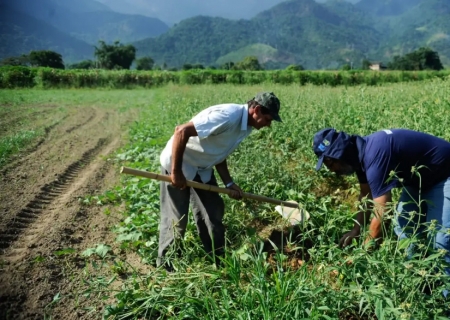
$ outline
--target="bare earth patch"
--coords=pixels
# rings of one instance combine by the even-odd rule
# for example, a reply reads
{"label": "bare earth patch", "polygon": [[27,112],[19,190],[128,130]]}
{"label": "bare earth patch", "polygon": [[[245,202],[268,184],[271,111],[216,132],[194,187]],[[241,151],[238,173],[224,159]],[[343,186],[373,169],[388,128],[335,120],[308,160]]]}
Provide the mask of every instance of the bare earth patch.
{"label": "bare earth patch", "polygon": [[[33,119],[42,112],[48,117],[45,136],[32,147],[14,158],[12,162],[0,170],[0,319],[42,319],[51,313],[52,319],[100,318],[101,310],[87,312],[79,311],[85,300],[77,296],[87,264],[79,253],[100,243],[113,246],[115,236],[110,230],[120,219],[117,208],[111,208],[109,216],[104,214],[105,207],[85,206],[78,200],[88,195],[100,194],[118,183],[119,172],[110,159],[112,153],[120,147],[129,122],[135,120],[137,112],[133,110],[119,114],[116,110],[97,107],[69,107],[66,113],[49,113],[48,108],[38,107],[29,114]],[[55,252],[69,248],[74,249],[74,254],[58,256]],[[4,122],[15,123],[17,118],[14,114]],[[54,297],[59,294],[60,302],[52,304]]]}

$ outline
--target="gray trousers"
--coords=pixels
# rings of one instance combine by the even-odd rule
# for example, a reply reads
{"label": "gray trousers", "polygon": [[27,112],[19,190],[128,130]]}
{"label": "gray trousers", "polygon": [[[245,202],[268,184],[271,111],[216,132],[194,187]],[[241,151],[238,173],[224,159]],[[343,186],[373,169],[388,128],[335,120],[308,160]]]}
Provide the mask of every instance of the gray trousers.
{"label": "gray trousers", "polygon": [[[166,182],[161,182],[160,189],[160,203],[161,209],[159,243],[157,265],[160,266],[168,260],[165,256],[170,246],[177,240],[182,240],[184,237],[188,220],[189,204],[191,204],[194,217],[199,235],[206,253],[210,255],[214,254],[218,263],[218,257],[223,256],[225,241],[225,229],[222,221],[224,213],[224,202],[220,195],[214,192],[191,188],[179,189]],[[210,180],[207,184],[218,186],[213,172]],[[202,182],[198,174],[193,181]],[[161,174],[169,174],[164,168],[161,168]]]}

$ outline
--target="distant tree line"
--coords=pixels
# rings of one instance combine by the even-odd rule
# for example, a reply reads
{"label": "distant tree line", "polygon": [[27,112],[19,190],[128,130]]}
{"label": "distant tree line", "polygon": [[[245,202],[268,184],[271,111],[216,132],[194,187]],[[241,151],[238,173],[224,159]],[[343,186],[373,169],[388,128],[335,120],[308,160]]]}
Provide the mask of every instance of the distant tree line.
{"label": "distant tree line", "polygon": [[388,69],[397,70],[442,70],[443,66],[440,60],[438,53],[434,51],[429,48],[422,47],[417,50],[407,54],[403,56],[394,56],[393,61],[387,64]]}
{"label": "distant tree line", "polygon": [[[113,70],[130,69],[134,61],[137,70],[161,70],[178,71],[173,67],[169,68],[164,62],[161,66],[156,66],[152,58],[147,56],[136,59],[136,48],[132,45],[125,45],[116,40],[113,44],[108,44],[103,41],[99,41],[98,46],[94,47],[96,60],[86,60],[76,63],[67,66],[67,69],[102,69]],[[417,50],[402,56],[394,56],[392,61],[386,64],[387,69],[412,71],[423,70],[439,70],[443,69],[438,53],[426,47],[422,47]],[[65,67],[62,56],[54,51],[43,50],[41,51],[31,51],[28,55],[24,55],[17,57],[11,57],[1,60],[0,65],[43,67],[49,67],[59,69],[65,69]],[[259,71],[264,69],[256,56],[248,56],[239,62],[227,62],[218,67],[212,66],[206,68],[208,69],[236,70],[249,71]],[[180,70],[205,69],[202,64],[193,64],[185,63]],[[303,66],[298,64],[291,64],[284,69],[294,71],[304,70]],[[368,70],[372,64],[369,60],[364,59],[361,65],[361,69]],[[349,70],[353,69],[350,64],[346,63],[341,68],[341,70]]]}
{"label": "distant tree line", "polygon": [[[414,71],[427,70],[436,70],[438,71],[444,69],[442,64],[438,53],[429,48],[425,47],[420,48],[403,56],[395,55],[392,60],[385,65],[387,69],[392,70]],[[372,63],[369,60],[365,59],[362,62],[362,69],[369,70]]]}
{"label": "distant tree line", "polygon": [[47,67],[59,69],[63,69],[65,68],[61,54],[57,53],[53,51],[45,50],[40,51],[32,51],[27,55],[22,55],[18,57],[10,57],[5,59],[1,61],[1,65],[22,66],[43,67]]}

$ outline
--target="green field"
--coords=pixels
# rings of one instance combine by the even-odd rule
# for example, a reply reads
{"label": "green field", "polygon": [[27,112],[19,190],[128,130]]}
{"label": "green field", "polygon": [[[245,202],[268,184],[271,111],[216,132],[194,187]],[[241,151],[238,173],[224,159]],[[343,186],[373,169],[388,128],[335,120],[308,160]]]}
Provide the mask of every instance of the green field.
{"label": "green field", "polygon": [[[442,297],[441,291],[450,285],[450,280],[442,275],[439,253],[431,254],[420,251],[413,260],[405,260],[407,242],[398,242],[392,232],[378,250],[370,251],[358,243],[344,250],[337,247],[340,237],[352,227],[358,191],[356,177],[338,178],[326,170],[315,172],[316,158],[311,148],[313,134],[322,128],[331,126],[349,133],[365,135],[381,129],[402,127],[431,133],[450,141],[450,81],[437,79],[420,82],[348,87],[281,85],[202,85],[192,86],[170,85],[155,89],[113,90],[16,90],[14,95],[1,91],[0,96],[3,102],[12,104],[17,100],[40,103],[51,101],[57,103],[117,105],[142,109],[140,119],[130,125],[127,145],[116,154],[117,168],[124,166],[159,172],[159,154],[177,124],[186,122],[199,111],[211,105],[230,102],[244,103],[258,91],[273,91],[281,100],[281,116],[284,122],[252,133],[228,159],[231,175],[244,191],[284,200],[294,200],[302,203],[312,217],[291,240],[283,244],[286,250],[270,252],[271,242],[264,242],[272,229],[288,231],[272,205],[248,201],[239,202],[224,197],[226,202],[227,252],[223,268],[218,269],[205,259],[192,217],[186,234],[183,258],[176,261],[176,273],[169,273],[153,267],[146,273],[136,271],[129,265],[118,260],[103,247],[85,254],[88,264],[100,261],[110,267],[111,281],[96,281],[95,267],[87,277],[86,297],[103,297],[106,303],[94,302],[95,309],[112,319],[439,319],[450,306]],[[125,254],[138,255],[142,264],[154,265],[157,253],[159,212],[159,185],[156,181],[124,176],[117,188],[101,195],[90,194],[84,201],[88,204],[119,204],[125,220],[111,231],[117,235],[116,240]],[[112,288],[113,278],[124,274],[129,275],[121,281],[120,288]]]}
{"label": "green field", "polygon": [[[185,256],[177,265],[177,273],[168,275],[160,270],[140,278],[136,276],[117,297],[116,305],[107,309],[107,313],[115,316],[154,318],[162,317],[224,319],[330,319],[342,318],[413,319],[427,319],[431,313],[437,317],[445,306],[439,292],[443,287],[436,286],[430,295],[422,293],[424,288],[437,282],[441,275],[430,272],[438,263],[436,258],[405,261],[405,244],[399,244],[394,237],[386,241],[380,249],[370,254],[358,244],[351,250],[341,250],[335,246],[340,236],[353,225],[352,217],[356,210],[353,202],[357,194],[356,179],[339,180],[326,171],[314,172],[315,157],[311,149],[312,135],[321,128],[329,126],[352,133],[364,135],[383,128],[402,127],[425,131],[450,140],[450,91],[448,82],[432,81],[415,84],[399,84],[374,88],[368,87],[342,88],[283,86],[245,87],[227,86],[172,87],[158,90],[158,99],[149,104],[145,117],[131,129],[131,145],[118,156],[127,165],[146,170],[158,171],[159,153],[176,125],[187,121],[194,114],[207,106],[221,102],[245,101],[257,91],[272,90],[281,98],[284,122],[252,134],[228,160],[233,178],[245,191],[285,200],[291,199],[303,203],[312,215],[301,236],[287,244],[289,252],[276,254],[269,264],[260,237],[264,226],[279,225],[281,221],[271,205],[227,200],[226,218],[228,246],[225,269],[217,270],[204,261],[194,223],[186,236]],[[154,263],[157,249],[158,201],[158,183],[128,177],[119,193],[128,205],[126,221],[117,231],[124,247],[137,251],[148,263]],[[292,256],[310,243],[314,245],[306,251],[308,258],[301,267],[292,264]]]}
{"label": "green field", "polygon": [[211,84],[254,85],[270,85],[274,84],[291,85],[306,85],[355,86],[362,85],[375,86],[390,83],[413,82],[439,78],[447,81],[450,74],[448,70],[436,71],[432,70],[414,71],[391,71],[376,72],[369,70],[351,70],[347,71],[331,70],[307,70],[303,71],[283,70],[259,71],[196,69],[180,71],[163,71],[111,70],[94,69],[88,70],[66,70],[37,67],[30,68],[26,67],[0,67],[0,88],[44,88],[48,89],[59,88],[106,88],[110,89],[153,88],[169,84],[188,85]]}

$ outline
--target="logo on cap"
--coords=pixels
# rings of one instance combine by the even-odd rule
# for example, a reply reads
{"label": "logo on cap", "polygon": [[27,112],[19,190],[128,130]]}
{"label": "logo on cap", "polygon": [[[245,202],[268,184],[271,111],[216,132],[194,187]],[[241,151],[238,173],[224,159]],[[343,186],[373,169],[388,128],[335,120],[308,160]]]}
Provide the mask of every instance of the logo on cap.
{"label": "logo on cap", "polygon": [[330,145],[330,141],[326,139],[325,139],[318,145],[318,149],[322,152],[324,152],[327,146],[328,147]]}

